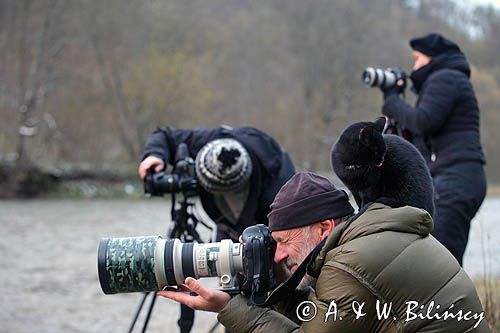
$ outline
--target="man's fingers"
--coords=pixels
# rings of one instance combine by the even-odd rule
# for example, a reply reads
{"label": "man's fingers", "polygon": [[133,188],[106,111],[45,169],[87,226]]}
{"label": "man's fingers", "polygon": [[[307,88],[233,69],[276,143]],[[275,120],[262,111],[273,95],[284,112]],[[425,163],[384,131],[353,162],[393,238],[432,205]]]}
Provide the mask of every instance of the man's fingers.
{"label": "man's fingers", "polygon": [[193,296],[191,296],[182,292],[172,291],[161,291],[157,292],[157,295],[162,296],[181,303],[186,305],[190,307],[193,307]]}
{"label": "man's fingers", "polygon": [[145,175],[145,171],[146,172],[144,168],[142,166],[142,164],[141,164],[138,169],[138,172],[140,179],[143,179]]}
{"label": "man's fingers", "polygon": [[180,292],[167,290],[165,290],[157,292],[157,295],[161,296],[166,297],[175,301],[177,301],[183,303],[182,301],[186,295],[184,293]]}
{"label": "man's fingers", "polygon": [[146,175],[147,172],[152,166],[155,170],[155,172],[159,172],[163,170],[164,166],[164,162],[160,159],[154,157],[148,157],[139,165],[138,174],[139,172],[139,177],[143,180]]}
{"label": "man's fingers", "polygon": [[212,294],[211,290],[206,288],[197,280],[191,277],[187,277],[189,278],[186,278],[185,283],[189,289],[190,289],[195,292],[203,298],[209,300],[212,298]]}
{"label": "man's fingers", "polygon": [[190,293],[193,291],[185,285],[179,285],[178,287],[178,291],[179,290],[183,292],[187,292]]}
{"label": "man's fingers", "polygon": [[140,179],[144,179],[146,174],[146,169],[139,169],[139,173]]}
{"label": "man's fingers", "polygon": [[[230,296],[222,291],[212,290],[203,286],[196,280],[192,278],[187,278],[185,281],[186,289],[191,290],[191,295],[181,291],[172,291],[166,290],[157,292],[157,295],[165,297],[180,303],[184,304],[193,309],[217,312],[221,311],[230,300]],[[192,295],[195,293],[199,294],[196,296]]]}
{"label": "man's fingers", "polygon": [[142,162],[139,167],[139,175],[141,179],[145,179],[144,178],[146,175],[147,171],[151,166],[151,161],[148,161],[146,160]]}

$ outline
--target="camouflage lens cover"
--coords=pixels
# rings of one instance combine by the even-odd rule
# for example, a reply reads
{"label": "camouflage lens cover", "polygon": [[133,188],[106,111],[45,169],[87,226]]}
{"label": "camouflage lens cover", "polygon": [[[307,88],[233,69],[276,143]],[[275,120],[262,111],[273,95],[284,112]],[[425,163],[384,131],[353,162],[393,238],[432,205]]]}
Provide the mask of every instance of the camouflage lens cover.
{"label": "camouflage lens cover", "polygon": [[143,237],[113,238],[108,239],[106,238],[100,241],[98,253],[98,271],[100,284],[102,289],[105,294],[109,294],[131,292],[137,292],[154,291],[159,290],[155,276],[155,260],[154,256],[156,244],[160,237],[158,236],[145,236]]}

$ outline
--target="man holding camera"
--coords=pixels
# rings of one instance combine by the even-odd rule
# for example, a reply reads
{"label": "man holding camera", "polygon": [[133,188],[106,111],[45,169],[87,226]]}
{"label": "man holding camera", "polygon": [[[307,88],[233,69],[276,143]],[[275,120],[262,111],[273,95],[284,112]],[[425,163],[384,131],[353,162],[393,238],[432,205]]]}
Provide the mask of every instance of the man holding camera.
{"label": "man holding camera", "polygon": [[[217,241],[227,238],[237,241],[243,230],[250,226],[261,223],[267,225],[267,216],[271,202],[280,188],[295,172],[293,164],[287,152],[283,150],[271,136],[253,127],[237,127],[221,126],[216,128],[177,129],[172,127],[160,127],[148,138],[138,172],[141,179],[145,178],[148,171],[152,169],[157,172],[164,170],[168,164],[175,165],[175,158],[178,146],[183,143],[187,145],[189,156],[195,159],[196,179],[200,186],[199,192],[200,200],[204,210],[217,226]],[[193,322],[193,313],[188,309],[182,308],[179,323],[182,332],[189,332]]]}
{"label": "man holding camera", "polygon": [[196,309],[218,312],[218,320],[232,332],[462,332],[466,331],[489,332],[481,305],[472,282],[447,251],[429,234],[433,226],[432,217],[424,210],[408,206],[392,208],[390,200],[378,199],[366,205],[354,217],[346,193],[336,189],[326,178],[307,172],[301,172],[292,177],[279,191],[271,207],[268,224],[277,245],[274,260],[283,267],[290,280],[303,277],[303,269],[307,266],[307,274],[301,281],[299,288],[309,288],[308,301],[293,304],[294,295],[287,293],[281,303],[272,309],[250,305],[246,297],[239,295],[232,298],[224,292],[206,288],[193,278],[186,279],[185,284],[179,291],[162,291],[157,293]]}
{"label": "man holding camera", "polygon": [[432,33],[426,36],[409,40],[413,50],[414,66],[410,77],[413,84],[413,89],[419,96],[414,108],[399,97],[404,91],[405,85],[403,80],[388,88],[382,88],[384,95],[384,103],[382,113],[395,121],[411,133],[413,143],[423,155],[431,172],[435,188],[435,207],[433,235],[451,252],[461,265],[469,234],[470,223],[480,206],[486,194],[486,180],[483,168],[485,160],[480,141],[478,104],[470,80],[470,66],[457,44],[436,33]]}
{"label": "man holding camera", "polygon": [[229,237],[236,241],[246,227],[260,223],[267,224],[267,217],[269,206],[279,189],[295,172],[293,164],[288,155],[271,136],[253,127],[235,127],[221,126],[213,129],[200,128],[192,129],[177,129],[170,127],[158,128],[148,139],[144,149],[144,153],[138,170],[140,178],[144,179],[148,170],[153,167],[156,172],[164,170],[168,164],[174,165],[177,146],[182,143],[187,144],[190,156],[195,158],[196,177],[201,186],[200,197],[203,208],[213,221],[217,224],[219,232],[218,240]]}

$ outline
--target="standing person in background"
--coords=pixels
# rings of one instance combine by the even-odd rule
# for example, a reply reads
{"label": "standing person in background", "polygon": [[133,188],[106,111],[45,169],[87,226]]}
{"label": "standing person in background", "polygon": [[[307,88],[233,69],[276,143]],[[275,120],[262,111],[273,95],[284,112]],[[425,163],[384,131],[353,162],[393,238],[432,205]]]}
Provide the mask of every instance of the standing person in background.
{"label": "standing person in background", "polygon": [[399,97],[404,89],[404,85],[395,85],[387,89],[383,89],[384,95],[383,114],[393,119],[403,128],[411,132],[413,143],[424,156],[432,176],[435,188],[435,207],[433,235],[452,253],[461,265],[468,238],[471,220],[475,215],[485,197],[487,184],[484,169],[485,159],[480,142],[479,123],[479,108],[470,79],[470,67],[466,58],[457,44],[436,33],[432,33],[423,37],[411,39],[409,43],[413,51],[414,66],[410,78],[413,84],[412,90],[419,96],[414,108]]}

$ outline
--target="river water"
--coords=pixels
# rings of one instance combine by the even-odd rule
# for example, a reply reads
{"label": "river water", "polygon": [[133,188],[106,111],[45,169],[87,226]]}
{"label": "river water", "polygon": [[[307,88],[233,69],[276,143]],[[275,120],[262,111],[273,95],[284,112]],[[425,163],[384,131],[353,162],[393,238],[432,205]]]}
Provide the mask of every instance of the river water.
{"label": "river water", "polygon": [[[170,205],[166,199],[150,199],[146,200],[60,200],[0,201],[0,312],[0,332],[38,332],[127,332],[142,295],[134,294],[104,295],[100,288],[97,276],[96,259],[98,243],[101,237],[115,237],[165,234],[170,216]],[[473,277],[479,277],[485,273],[500,277],[500,198],[487,198],[473,223],[464,263],[465,270]],[[167,299],[159,298],[152,314],[148,332],[177,332],[176,323],[179,311],[178,305]],[[211,326],[216,323],[216,315],[211,313],[197,312],[193,332],[208,332]],[[135,332],[141,332],[137,326]]]}

